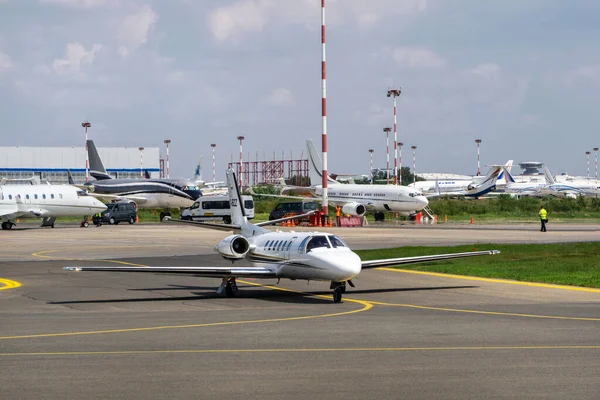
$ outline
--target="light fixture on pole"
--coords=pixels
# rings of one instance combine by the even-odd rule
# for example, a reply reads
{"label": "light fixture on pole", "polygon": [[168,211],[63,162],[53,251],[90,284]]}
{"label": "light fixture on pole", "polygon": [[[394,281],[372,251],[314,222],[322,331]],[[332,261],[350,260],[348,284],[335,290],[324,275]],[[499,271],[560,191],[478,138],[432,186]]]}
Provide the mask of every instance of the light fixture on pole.
{"label": "light fixture on pole", "polygon": [[594,147],[593,149],[595,153],[595,179],[598,180],[598,152],[599,148],[598,147]]}
{"label": "light fixture on pole", "polygon": [[587,162],[587,177],[589,180],[590,176],[590,156],[591,152],[590,151],[586,151],[585,154],[586,154]]}
{"label": "light fixture on pole", "polygon": [[212,168],[213,176],[212,181],[215,182],[216,180],[215,175],[216,177],[216,173],[215,156],[215,151],[216,143],[215,145],[214,143],[210,145],[212,149]]}
{"label": "light fixture on pole", "polygon": [[398,181],[401,186],[402,184],[402,148],[403,144],[402,142],[398,142],[397,145],[398,145],[399,155],[399,163],[398,176],[399,174]]}
{"label": "light fixture on pole", "polygon": [[389,184],[389,171],[390,167],[389,152],[389,133],[391,132],[391,128],[390,127],[386,127],[382,129],[386,134],[386,184]]}
{"label": "light fixture on pole", "polygon": [[481,139],[476,139],[475,142],[477,146],[477,176],[479,176],[481,175],[480,170],[480,145],[482,141]]}
{"label": "light fixture on pole", "polygon": [[166,177],[169,178],[170,178],[169,159],[169,145],[171,142],[171,140],[169,139],[165,139],[164,142],[166,145]]}
{"label": "light fixture on pole", "polygon": [[369,149],[370,157],[370,183],[373,184],[373,179],[374,181],[373,174],[373,155],[374,149]]}
{"label": "light fixture on pole", "polygon": [[243,181],[242,178],[242,173],[243,149],[242,145],[243,141],[245,138],[244,136],[238,136],[237,139],[239,140],[240,146],[239,166],[238,179],[239,177],[239,185],[241,189]]}
{"label": "light fixture on pole", "polygon": [[143,153],[144,147],[139,147],[138,149],[140,152],[140,175],[143,179],[144,178],[143,169]]}
{"label": "light fixture on pole", "polygon": [[416,188],[416,151],[417,147],[418,146],[414,145],[410,147],[413,151],[413,183]]}
{"label": "light fixture on pole", "polygon": [[87,183],[89,180],[89,165],[88,144],[88,128],[92,127],[91,126],[91,122],[86,121],[81,124],[83,128],[84,126],[85,132],[85,155],[86,159],[85,166],[85,177]]}
{"label": "light fixture on pole", "polygon": [[394,103],[393,107],[394,119],[394,174],[394,184],[398,184],[397,160],[397,115],[396,111],[397,107],[397,98],[401,93],[401,89],[388,89],[387,97],[393,97],[393,101]]}

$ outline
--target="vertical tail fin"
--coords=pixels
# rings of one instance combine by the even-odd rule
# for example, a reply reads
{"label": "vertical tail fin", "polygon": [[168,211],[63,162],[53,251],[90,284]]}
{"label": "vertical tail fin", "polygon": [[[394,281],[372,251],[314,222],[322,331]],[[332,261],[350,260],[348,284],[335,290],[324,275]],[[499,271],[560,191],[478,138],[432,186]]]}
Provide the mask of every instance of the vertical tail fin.
{"label": "vertical tail fin", "polygon": [[68,179],[68,183],[71,185],[75,185],[75,182],[71,174],[69,169],[67,169]]}
{"label": "vertical tail fin", "polygon": [[551,185],[556,183],[554,178],[549,170],[545,165],[544,168],[544,173],[546,181],[547,184]]}
{"label": "vertical tail fin", "polygon": [[505,166],[503,168],[505,175],[505,180],[507,184],[510,183],[515,183],[515,181],[513,177],[510,173],[509,169]]}
{"label": "vertical tail fin", "polygon": [[[321,159],[316,149],[312,140],[308,139],[306,143],[308,151],[308,160],[310,172],[310,176],[311,186],[318,185],[322,183],[322,164]],[[328,182],[337,183],[336,181],[327,176]]]}
{"label": "vertical tail fin", "polygon": [[111,176],[107,174],[107,172],[104,167],[98,152],[92,139],[87,141],[89,163],[90,173],[91,176],[98,180],[111,179]]}
{"label": "vertical tail fin", "polygon": [[232,169],[226,170],[226,176],[230,207],[232,224],[240,227],[241,233],[244,237],[249,237],[262,234],[269,231],[248,222],[247,215],[246,217],[243,201],[236,176]]}

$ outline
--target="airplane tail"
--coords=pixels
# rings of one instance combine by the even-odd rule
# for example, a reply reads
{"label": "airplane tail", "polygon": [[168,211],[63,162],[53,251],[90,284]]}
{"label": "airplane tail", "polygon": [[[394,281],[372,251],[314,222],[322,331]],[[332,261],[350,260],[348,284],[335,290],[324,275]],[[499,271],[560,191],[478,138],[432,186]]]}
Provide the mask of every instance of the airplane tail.
{"label": "airplane tail", "polygon": [[508,181],[505,172],[506,170],[509,174],[512,168],[513,160],[508,160],[500,172],[497,179],[498,183],[507,183]]}
{"label": "airplane tail", "polygon": [[[306,142],[309,158],[310,180],[312,186],[318,185],[322,183],[322,164],[321,159],[311,139],[308,139]],[[337,183],[336,181],[327,176],[328,182]]]}
{"label": "airplane tail", "polygon": [[469,187],[466,194],[469,196],[481,196],[486,194],[496,188],[497,180],[499,173],[504,169],[504,165],[492,165],[490,169],[484,178],[483,181],[476,186],[472,187]]}
{"label": "airplane tail", "polygon": [[503,171],[505,175],[505,180],[507,184],[510,183],[515,183],[515,181],[513,177],[510,173],[510,171],[505,165],[503,168]]}
{"label": "airplane tail", "polygon": [[544,173],[546,181],[547,184],[551,185],[556,183],[554,178],[549,170],[545,165],[544,168]]}
{"label": "airplane tail", "polygon": [[68,179],[68,183],[71,185],[75,185],[75,182],[70,172],[70,170],[67,170]]}
{"label": "airplane tail", "polygon": [[113,178],[109,175],[104,167],[98,152],[92,139],[87,141],[90,175],[98,180],[111,179]]}
{"label": "airplane tail", "polygon": [[226,170],[226,176],[231,214],[231,221],[232,225],[240,226],[241,234],[245,237],[255,236],[269,231],[249,223],[249,222],[245,213],[244,204],[235,174],[232,169]]}

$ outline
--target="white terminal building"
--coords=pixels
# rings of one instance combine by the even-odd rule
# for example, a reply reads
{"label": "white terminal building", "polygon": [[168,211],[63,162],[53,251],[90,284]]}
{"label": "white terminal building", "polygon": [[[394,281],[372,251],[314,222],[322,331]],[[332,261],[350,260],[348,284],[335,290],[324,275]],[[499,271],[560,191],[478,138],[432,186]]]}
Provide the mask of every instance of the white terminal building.
{"label": "white terminal building", "polygon": [[[16,146],[14,147],[0,147],[0,178],[26,180],[33,177],[39,179],[42,183],[47,182],[58,184],[68,183],[68,170],[77,184],[85,182],[86,152],[84,147],[28,147]],[[140,157],[140,150],[136,147],[101,147],[97,150],[108,173],[115,178],[138,178],[149,175],[152,179],[161,177],[163,161],[160,156],[160,149],[156,147],[145,147]]]}

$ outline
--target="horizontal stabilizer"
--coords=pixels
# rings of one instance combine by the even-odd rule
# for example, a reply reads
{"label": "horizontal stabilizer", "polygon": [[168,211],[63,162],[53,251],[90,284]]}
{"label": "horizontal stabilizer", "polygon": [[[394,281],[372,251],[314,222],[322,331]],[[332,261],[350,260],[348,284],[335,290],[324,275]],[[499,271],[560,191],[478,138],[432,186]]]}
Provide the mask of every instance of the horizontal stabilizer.
{"label": "horizontal stabilizer", "polygon": [[203,277],[229,277],[252,278],[275,278],[276,274],[272,270],[261,267],[209,267],[187,266],[180,266],[176,267],[170,266],[161,267],[123,266],[66,266],[63,270],[72,271],[121,272],[143,273],[166,274],[176,274],[191,275]]}

